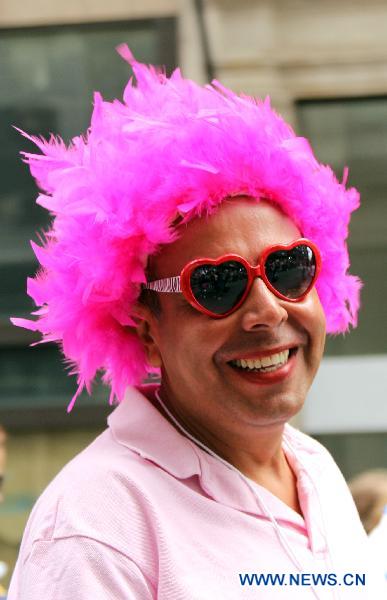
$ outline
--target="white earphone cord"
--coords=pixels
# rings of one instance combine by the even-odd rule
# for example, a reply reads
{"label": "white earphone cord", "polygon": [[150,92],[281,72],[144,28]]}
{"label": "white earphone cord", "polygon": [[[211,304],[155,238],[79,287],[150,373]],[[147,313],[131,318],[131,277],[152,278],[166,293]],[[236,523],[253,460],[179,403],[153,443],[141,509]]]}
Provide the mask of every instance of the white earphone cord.
{"label": "white earphone cord", "polygon": [[[239,476],[249,488],[262,512],[267,516],[272,525],[282,547],[285,551],[290,559],[301,574],[303,572],[303,568],[282,532],[270,510],[269,510],[264,501],[253,487],[246,476],[238,470],[238,469],[218,455],[186,430],[170,411],[160,397],[159,392],[156,391],[155,395],[159,403],[176,426],[193,442],[209,454],[215,458]],[[311,590],[316,598],[319,600],[320,596],[314,586],[311,586]]]}

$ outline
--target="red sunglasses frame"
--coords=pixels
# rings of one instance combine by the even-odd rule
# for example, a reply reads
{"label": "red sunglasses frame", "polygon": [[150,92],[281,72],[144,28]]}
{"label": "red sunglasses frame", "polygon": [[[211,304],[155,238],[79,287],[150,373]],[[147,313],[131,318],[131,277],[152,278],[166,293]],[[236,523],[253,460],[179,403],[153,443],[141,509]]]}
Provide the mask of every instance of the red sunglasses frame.
{"label": "red sunglasses frame", "polygon": [[[182,293],[189,304],[199,311],[213,318],[223,318],[233,313],[242,305],[250,291],[254,280],[258,277],[262,278],[269,290],[277,297],[287,302],[301,302],[313,287],[320,272],[322,263],[320,253],[318,247],[312,242],[305,238],[300,238],[288,244],[279,244],[270,246],[264,249],[257,266],[253,266],[244,258],[236,254],[226,254],[216,259],[208,258],[195,259],[189,262],[182,270],[180,275],[149,282],[143,286],[146,289],[162,293]],[[241,298],[236,305],[226,312],[221,314],[214,313],[201,305],[196,299],[192,291],[190,283],[191,274],[194,269],[203,264],[217,265],[230,260],[235,260],[242,264],[246,269],[248,277],[246,288]],[[283,250],[288,251],[300,245],[308,246],[312,251],[315,258],[316,267],[314,276],[309,285],[303,294],[296,298],[289,298],[281,293],[271,284],[266,275],[265,270],[265,263],[268,256],[274,252]]]}
{"label": "red sunglasses frame", "polygon": [[[259,262],[257,266],[253,266],[244,258],[236,254],[226,254],[216,259],[202,258],[191,261],[182,269],[180,276],[180,283],[181,291],[188,302],[196,309],[205,314],[214,318],[224,318],[236,311],[242,305],[249,293],[253,283],[256,278],[261,278],[270,291],[276,296],[281,299],[293,303],[302,301],[314,286],[321,269],[321,255],[317,246],[312,242],[304,238],[301,238],[289,244],[278,244],[265,248],[261,255]],[[196,299],[191,290],[190,281],[191,274],[194,269],[203,264],[217,265],[230,260],[236,260],[244,265],[248,274],[248,278],[246,288],[241,298],[235,306],[227,312],[220,314],[214,313],[201,305]],[[301,244],[310,248],[315,256],[316,266],[314,277],[306,290],[301,296],[294,299],[289,298],[275,289],[268,279],[265,272],[265,262],[268,256],[274,252],[282,250],[291,250]]]}

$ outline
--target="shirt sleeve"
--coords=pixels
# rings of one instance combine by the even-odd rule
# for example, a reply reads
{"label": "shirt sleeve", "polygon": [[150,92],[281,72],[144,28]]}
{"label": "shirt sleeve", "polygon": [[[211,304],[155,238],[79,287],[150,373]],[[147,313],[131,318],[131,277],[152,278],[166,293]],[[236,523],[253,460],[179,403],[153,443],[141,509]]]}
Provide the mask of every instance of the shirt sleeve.
{"label": "shirt sleeve", "polygon": [[22,561],[20,556],[13,575],[7,600],[77,600],[145,600],[154,600],[156,596],[153,587],[136,564],[130,559],[113,548],[98,541],[80,536],[34,542],[28,557]]}

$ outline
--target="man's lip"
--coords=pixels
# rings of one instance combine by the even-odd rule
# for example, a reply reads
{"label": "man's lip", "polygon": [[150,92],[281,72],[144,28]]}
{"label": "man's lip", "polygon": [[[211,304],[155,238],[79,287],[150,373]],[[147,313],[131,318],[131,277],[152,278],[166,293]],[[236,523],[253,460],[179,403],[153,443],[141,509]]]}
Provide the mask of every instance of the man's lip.
{"label": "man's lip", "polygon": [[228,366],[233,378],[236,377],[238,382],[256,385],[266,385],[279,384],[287,379],[293,371],[297,363],[297,352],[290,354],[287,362],[272,371],[250,371],[238,368],[229,363]]}
{"label": "man's lip", "polygon": [[226,361],[228,362],[244,359],[252,359],[256,358],[259,359],[263,357],[272,356],[281,352],[285,350],[289,350],[290,351],[297,348],[299,344],[288,344],[280,346],[273,348],[267,348],[263,350],[259,350],[253,351],[249,353],[242,353],[234,356]]}

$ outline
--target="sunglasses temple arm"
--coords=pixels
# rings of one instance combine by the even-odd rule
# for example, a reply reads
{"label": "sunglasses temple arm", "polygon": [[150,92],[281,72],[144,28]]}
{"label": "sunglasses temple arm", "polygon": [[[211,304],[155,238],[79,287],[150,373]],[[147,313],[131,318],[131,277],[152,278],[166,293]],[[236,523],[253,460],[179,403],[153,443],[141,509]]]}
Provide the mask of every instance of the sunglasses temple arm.
{"label": "sunglasses temple arm", "polygon": [[180,281],[180,276],[176,276],[174,277],[166,278],[149,282],[143,286],[143,289],[147,289],[163,293],[177,293],[181,292]]}

